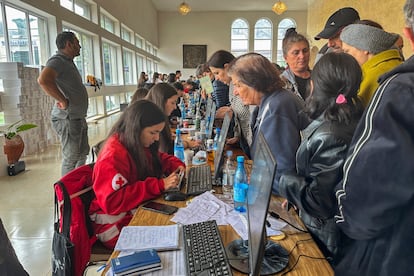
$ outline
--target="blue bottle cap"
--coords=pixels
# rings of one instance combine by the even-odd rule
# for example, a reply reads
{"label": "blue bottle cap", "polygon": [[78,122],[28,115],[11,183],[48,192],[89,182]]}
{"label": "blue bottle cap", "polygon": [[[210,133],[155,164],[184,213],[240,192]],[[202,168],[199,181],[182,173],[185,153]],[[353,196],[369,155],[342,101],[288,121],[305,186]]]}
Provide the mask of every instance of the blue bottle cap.
{"label": "blue bottle cap", "polygon": [[181,134],[181,131],[178,127],[176,130],[176,134]]}
{"label": "blue bottle cap", "polygon": [[237,162],[239,163],[244,162],[244,156],[237,156]]}

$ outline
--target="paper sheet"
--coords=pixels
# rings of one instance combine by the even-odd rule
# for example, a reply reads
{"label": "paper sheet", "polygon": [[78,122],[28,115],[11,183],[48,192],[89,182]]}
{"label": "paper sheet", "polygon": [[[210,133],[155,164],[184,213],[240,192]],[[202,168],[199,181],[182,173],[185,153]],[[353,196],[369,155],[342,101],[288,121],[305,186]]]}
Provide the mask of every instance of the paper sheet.
{"label": "paper sheet", "polygon": [[[247,221],[246,214],[242,214],[236,211],[234,211],[229,213],[226,217],[226,219],[233,228],[240,236],[243,240],[248,240]],[[269,227],[266,226],[266,230],[267,236],[281,235],[281,229],[283,228],[287,225],[285,222],[278,220],[268,215],[267,220],[271,226]]]}
{"label": "paper sheet", "polygon": [[211,94],[214,91],[211,80],[209,76],[206,76],[199,79],[202,89],[204,89],[207,94]]}
{"label": "paper sheet", "polygon": [[115,247],[115,250],[125,251],[126,250],[141,250],[155,248],[157,251],[164,250],[178,249],[179,245],[179,225],[167,225],[165,226],[126,226],[122,228],[119,238]]}
{"label": "paper sheet", "polygon": [[228,212],[230,212],[233,208],[229,205],[220,200],[216,197],[210,192],[206,192],[194,198],[188,206],[184,208],[180,208],[175,214],[171,221],[182,224],[189,224],[201,222],[209,220],[216,220],[218,225],[227,225],[228,223],[225,218]]}

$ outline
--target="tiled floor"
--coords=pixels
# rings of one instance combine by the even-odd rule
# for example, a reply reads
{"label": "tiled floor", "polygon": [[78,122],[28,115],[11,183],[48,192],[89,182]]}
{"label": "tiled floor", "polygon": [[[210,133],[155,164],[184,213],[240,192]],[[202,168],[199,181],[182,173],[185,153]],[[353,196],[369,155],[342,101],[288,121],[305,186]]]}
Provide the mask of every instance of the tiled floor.
{"label": "tiled floor", "polygon": [[[60,178],[60,168],[61,158],[59,145],[52,145],[45,152],[34,155],[21,157],[26,163],[26,171],[14,176],[4,176],[0,177],[0,216],[19,259],[29,275],[36,276],[51,275],[51,241],[53,233],[53,217],[54,203],[53,183]],[[89,123],[89,139],[90,145],[94,145],[105,137],[113,124],[119,117],[119,112],[114,115]]]}

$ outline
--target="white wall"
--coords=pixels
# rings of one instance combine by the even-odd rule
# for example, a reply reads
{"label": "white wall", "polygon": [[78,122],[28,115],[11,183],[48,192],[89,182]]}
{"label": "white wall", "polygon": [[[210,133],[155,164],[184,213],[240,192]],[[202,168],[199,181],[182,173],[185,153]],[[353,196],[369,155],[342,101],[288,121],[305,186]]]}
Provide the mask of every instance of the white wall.
{"label": "white wall", "polygon": [[[251,29],[252,30],[256,21],[263,17],[270,19],[273,23],[274,31],[274,40],[276,40],[277,34],[277,27],[280,21],[285,18],[292,18],[298,25],[297,31],[306,34],[307,12],[286,12],[281,17],[270,11],[268,12],[191,12],[184,17],[177,12],[158,12],[159,38],[159,56],[161,60],[159,71],[164,73],[175,72],[176,69],[181,69],[185,80],[190,75],[195,75],[195,69],[182,69],[182,44],[194,44],[207,45],[207,58],[216,51],[221,49],[230,50],[230,35],[232,22],[237,18],[243,18],[247,20]],[[250,49],[253,49],[253,31],[250,31]],[[273,46],[274,51],[273,56],[276,60],[276,45]]]}

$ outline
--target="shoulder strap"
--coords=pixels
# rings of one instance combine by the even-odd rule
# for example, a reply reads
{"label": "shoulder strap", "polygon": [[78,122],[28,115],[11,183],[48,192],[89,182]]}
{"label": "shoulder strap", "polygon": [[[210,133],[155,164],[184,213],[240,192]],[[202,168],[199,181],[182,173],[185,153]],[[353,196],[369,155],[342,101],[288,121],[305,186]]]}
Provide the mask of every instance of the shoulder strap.
{"label": "shoulder strap", "polygon": [[[62,227],[62,231],[61,231],[64,235],[65,237],[70,238],[69,233],[70,233],[71,213],[71,206],[70,197],[64,185],[61,181],[59,181],[54,184],[59,186],[63,194],[63,214],[61,214],[60,219],[63,220]],[[59,206],[57,196],[55,191],[55,221],[59,222]],[[58,219],[56,221],[56,215]]]}

